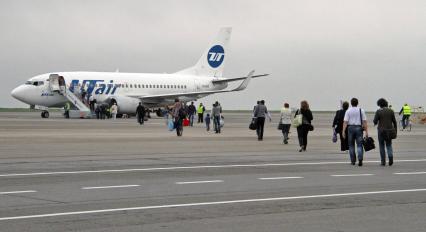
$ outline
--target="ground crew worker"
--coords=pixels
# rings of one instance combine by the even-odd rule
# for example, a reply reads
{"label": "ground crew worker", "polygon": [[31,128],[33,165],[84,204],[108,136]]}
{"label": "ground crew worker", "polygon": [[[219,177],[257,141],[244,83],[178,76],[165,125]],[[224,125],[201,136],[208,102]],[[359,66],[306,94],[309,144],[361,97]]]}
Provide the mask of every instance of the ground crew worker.
{"label": "ground crew worker", "polygon": [[412,112],[411,113],[411,108],[406,102],[403,107],[401,109],[399,113],[399,115],[403,114],[402,121],[402,130],[404,130],[408,124],[409,120],[410,117]]}
{"label": "ground crew worker", "polygon": [[69,119],[70,118],[69,113],[70,107],[70,103],[68,102],[66,102],[64,107],[65,113],[64,114],[65,118]]}
{"label": "ground crew worker", "polygon": [[198,123],[203,123],[203,116],[206,109],[205,108],[202,103],[200,103],[198,109],[197,108],[198,119]]}

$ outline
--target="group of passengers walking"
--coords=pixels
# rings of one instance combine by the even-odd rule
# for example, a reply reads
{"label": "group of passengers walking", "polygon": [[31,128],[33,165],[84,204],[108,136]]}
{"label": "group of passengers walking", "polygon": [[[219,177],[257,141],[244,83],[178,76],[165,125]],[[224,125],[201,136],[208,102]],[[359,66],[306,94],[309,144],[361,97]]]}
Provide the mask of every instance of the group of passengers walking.
{"label": "group of passengers walking", "polygon": [[213,124],[215,133],[221,133],[221,129],[223,120],[222,112],[222,108],[219,102],[216,101],[213,105],[211,112],[206,114],[204,119],[204,114],[206,110],[201,102],[197,110],[193,102],[188,106],[182,102],[178,99],[175,99],[175,103],[168,107],[168,112],[171,116],[169,129],[176,130],[177,136],[182,136],[183,132],[184,120],[188,120],[188,126],[192,127],[194,122],[196,112],[198,116],[198,123],[205,123],[206,129],[208,131],[210,131],[210,127],[211,119],[213,120]]}
{"label": "group of passengers walking", "polygon": [[[302,101],[299,108],[294,115],[288,103],[285,103],[283,108],[281,109],[279,122],[278,129],[282,130],[283,138],[283,143],[288,144],[290,129],[292,123],[297,129],[298,139],[300,148],[299,152],[303,152],[306,151],[308,142],[308,133],[314,129],[311,123],[313,119],[313,116],[307,101]],[[265,101],[261,100],[254,108],[253,113],[253,120],[252,123],[256,124],[252,129],[256,129],[256,133],[259,141],[263,140],[265,118],[268,117],[271,122],[271,117],[265,105]]]}
{"label": "group of passengers walking", "polygon": [[[364,149],[369,139],[372,140],[368,135],[368,125],[365,110],[358,106],[359,103],[357,98],[352,98],[350,102],[350,107],[348,102],[343,102],[342,109],[338,110],[334,118],[332,126],[336,134],[339,134],[341,151],[349,151],[350,161],[353,166],[358,159],[358,166],[363,166],[364,154]],[[278,129],[282,131],[284,144],[288,144],[290,129],[292,125],[297,128],[298,141],[300,148],[299,152],[304,152],[307,148],[309,131],[313,131],[314,128],[312,124],[313,116],[307,101],[302,101],[298,110],[293,114],[289,104],[286,102],[281,110]],[[379,109],[376,111],[373,122],[377,126],[379,147],[382,167],[386,165],[386,153],[388,157],[388,164],[393,166],[393,155],[392,140],[396,138],[397,134],[397,123],[395,117],[394,111],[388,107],[388,102],[382,98],[377,101]],[[259,141],[263,140],[265,117],[271,118],[264,101],[262,100],[254,107],[253,114],[253,119],[250,128],[255,129]],[[405,116],[411,114],[405,106]],[[404,106],[400,112],[404,112]],[[368,138],[367,142],[364,138]]]}
{"label": "group of passengers walking", "polygon": [[[356,152],[358,155],[358,165],[363,166],[364,144],[364,137],[368,138],[368,129],[367,118],[364,110],[358,106],[358,98],[351,98],[351,108],[348,102],[343,102],[342,109],[337,111],[332,125],[336,133],[339,134],[341,145],[341,151],[345,151],[349,150],[350,159],[353,166],[356,162]],[[374,125],[377,125],[379,146],[380,151],[381,163],[382,167],[386,165],[386,152],[388,156],[389,166],[393,165],[393,157],[392,140],[396,138],[397,134],[397,124],[394,111],[388,107],[388,102],[382,98],[376,102],[379,108],[376,112],[373,121]]]}
{"label": "group of passengers walking", "polygon": [[[368,127],[366,114],[364,110],[358,106],[359,103],[357,98],[352,98],[349,105],[348,101],[342,103],[342,108],[336,112],[332,125],[335,135],[333,142],[337,142],[337,134],[339,135],[340,141],[340,150],[345,152],[349,150],[350,161],[353,166],[358,161],[359,166],[363,166],[364,154],[365,138],[368,138]],[[196,113],[198,117],[198,123],[205,123],[206,131],[210,131],[210,124],[212,118],[215,133],[221,133],[221,123],[223,120],[221,105],[216,101],[212,106],[211,112],[204,117],[206,110],[202,103],[196,108],[193,101],[189,106],[176,99],[174,104],[168,107],[168,111],[172,119],[173,127],[176,131],[177,136],[182,136],[184,120],[189,120],[188,126],[193,126]],[[299,146],[300,146],[299,152],[305,152],[307,149],[309,131],[315,130],[312,124],[313,116],[307,101],[300,101],[300,107],[293,113],[289,104],[285,103],[282,109],[281,108],[278,129],[282,132],[284,145],[289,143],[289,135],[291,126],[296,127]],[[377,126],[379,147],[381,160],[381,165],[386,166],[386,153],[388,158],[388,164],[393,166],[393,155],[392,140],[396,138],[397,134],[397,124],[394,111],[388,107],[388,102],[382,98],[377,101],[377,104],[380,108],[376,111],[373,122]],[[254,108],[253,111],[253,118],[250,128],[256,130],[258,140],[262,142],[264,135],[264,125],[267,118],[272,121],[264,100],[260,100]],[[402,125],[404,129],[407,125],[411,114],[411,110],[406,103],[400,111],[403,115]],[[136,110],[138,123],[143,124],[146,113],[145,108],[140,102]],[[95,109],[98,118],[104,119],[106,107],[99,105],[100,109]],[[114,103],[108,111],[115,120],[118,110],[116,103]]]}

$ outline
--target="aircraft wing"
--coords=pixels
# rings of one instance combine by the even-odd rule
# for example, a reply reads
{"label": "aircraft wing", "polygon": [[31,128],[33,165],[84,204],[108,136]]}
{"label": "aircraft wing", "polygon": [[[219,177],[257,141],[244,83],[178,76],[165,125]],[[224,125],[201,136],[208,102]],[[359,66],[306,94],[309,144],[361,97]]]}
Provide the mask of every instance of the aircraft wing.
{"label": "aircraft wing", "polygon": [[[235,78],[224,78],[216,79],[212,81],[214,85],[215,84],[221,83],[232,82],[242,80],[243,80],[247,77],[237,77]],[[253,75],[252,78],[255,78],[267,76],[270,74],[260,74],[258,75]]]}
{"label": "aircraft wing", "polygon": [[211,94],[228,92],[241,91],[245,89],[248,85],[250,81],[253,76],[254,70],[247,75],[247,76],[243,78],[244,80],[239,86],[233,89],[229,90],[222,90],[204,91],[194,92],[178,93],[166,94],[152,95],[138,96],[132,95],[128,95],[129,97],[133,97],[141,99],[143,102],[152,103],[161,102],[168,99],[173,101],[174,99],[179,98],[185,97],[186,98],[194,99],[194,100]]}

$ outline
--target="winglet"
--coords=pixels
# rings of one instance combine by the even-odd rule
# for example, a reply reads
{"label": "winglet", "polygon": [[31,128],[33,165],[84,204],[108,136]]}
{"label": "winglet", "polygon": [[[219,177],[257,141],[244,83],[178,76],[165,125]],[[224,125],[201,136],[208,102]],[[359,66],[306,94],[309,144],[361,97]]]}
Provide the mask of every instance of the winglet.
{"label": "winglet", "polygon": [[245,89],[247,88],[245,87],[247,87],[249,83],[252,78],[253,74],[254,74],[255,70],[253,70],[250,72],[249,73],[245,79],[240,85],[241,86],[239,86],[233,90],[231,91],[241,91]]}

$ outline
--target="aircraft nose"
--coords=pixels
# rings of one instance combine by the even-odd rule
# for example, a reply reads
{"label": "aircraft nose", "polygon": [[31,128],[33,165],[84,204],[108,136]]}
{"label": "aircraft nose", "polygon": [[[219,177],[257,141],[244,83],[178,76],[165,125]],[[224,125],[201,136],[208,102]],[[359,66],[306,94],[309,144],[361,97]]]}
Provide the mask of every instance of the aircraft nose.
{"label": "aircraft nose", "polygon": [[23,89],[24,89],[22,85],[19,86],[12,90],[11,94],[12,96],[13,97],[18,100],[23,101],[23,91],[24,93]]}

